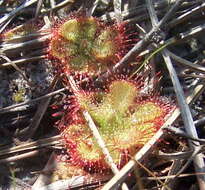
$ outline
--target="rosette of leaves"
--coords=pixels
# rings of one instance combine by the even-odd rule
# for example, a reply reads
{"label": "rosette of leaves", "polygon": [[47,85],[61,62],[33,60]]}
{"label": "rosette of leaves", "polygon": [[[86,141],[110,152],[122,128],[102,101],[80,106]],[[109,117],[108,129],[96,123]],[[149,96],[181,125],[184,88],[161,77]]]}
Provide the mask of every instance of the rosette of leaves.
{"label": "rosette of leaves", "polygon": [[[161,97],[152,97],[142,98],[140,95],[140,89],[138,89],[134,83],[126,80],[118,80],[111,83],[107,92],[101,93],[95,93],[85,97],[84,94],[78,96],[77,98],[82,109],[86,109],[92,117],[101,135],[104,140],[113,159],[119,168],[121,167],[152,137],[165,121],[165,119],[172,107],[169,102]],[[110,170],[105,160],[105,157],[102,152],[86,123],[87,122],[75,123],[68,126],[62,133],[65,140],[65,145],[71,158],[69,162],[75,165],[80,166],[85,169],[92,172],[96,172]]]}
{"label": "rosette of leaves", "polygon": [[78,16],[69,19],[59,24],[54,29],[52,33],[52,37],[50,41],[49,50],[49,54],[53,58],[58,60],[55,66],[59,67],[64,70],[71,72],[87,72],[90,74],[96,73],[104,71],[109,67],[117,62],[120,58],[127,48],[126,44],[127,42],[125,34],[125,28],[123,24],[118,25],[114,24],[109,26],[94,17]]}

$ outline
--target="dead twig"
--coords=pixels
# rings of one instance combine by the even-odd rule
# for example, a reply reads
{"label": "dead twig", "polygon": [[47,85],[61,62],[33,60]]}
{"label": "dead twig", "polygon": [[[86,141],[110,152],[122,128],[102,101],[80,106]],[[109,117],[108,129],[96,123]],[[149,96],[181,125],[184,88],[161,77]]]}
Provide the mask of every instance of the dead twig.
{"label": "dead twig", "polygon": [[20,145],[9,148],[1,148],[0,153],[1,158],[3,156],[4,156],[13,154],[27,151],[31,151],[37,149],[48,147],[48,146],[61,145],[61,137],[62,136],[58,135],[56,136],[55,136],[38,140],[33,142],[24,143]]}
{"label": "dead twig", "polygon": [[[39,104],[36,112],[34,116],[30,125],[17,134],[16,133],[16,137],[22,141],[30,141],[32,136],[33,136],[37,129],[39,125],[41,120],[47,109],[51,99],[51,96],[46,99],[41,100]],[[53,81],[51,85],[51,86],[48,91],[53,91],[56,85],[58,78],[57,80],[57,76]]]}
{"label": "dead twig", "polygon": [[177,61],[177,63],[181,64],[181,65],[189,68],[193,70],[198,71],[202,73],[205,73],[205,67],[197,64],[195,63],[193,63],[187,60],[180,57],[168,50],[167,51],[167,52],[171,58],[172,58]]}
{"label": "dead twig", "polygon": [[189,19],[198,13],[199,13],[204,10],[205,10],[205,3],[202,3],[202,4],[188,11],[185,11],[187,12],[174,19],[168,23],[168,27],[172,28],[173,27]]}
{"label": "dead twig", "polygon": [[17,162],[16,161],[24,159],[30,157],[32,157],[40,153],[42,151],[36,150],[32,151],[31,151],[27,153],[19,154],[21,155],[12,156],[8,158],[2,159],[0,159],[0,163]]}
{"label": "dead twig", "polygon": [[[164,54],[163,56],[167,66],[175,91],[178,102],[180,109],[182,117],[184,124],[185,129],[189,135],[193,137],[194,138],[198,138],[198,136],[195,128],[193,119],[189,108],[187,103],[186,102],[184,97],[184,93],[180,84],[175,70],[173,66],[166,50],[164,50],[163,53]],[[195,169],[197,173],[200,172],[204,172],[205,165],[202,154],[199,154],[195,156],[194,161]],[[199,184],[201,190],[204,189],[205,185],[205,178],[201,176],[197,178],[199,183]],[[194,143],[193,145],[192,141],[188,140],[190,145],[193,149],[197,149],[199,145],[199,143]]]}
{"label": "dead twig", "polygon": [[190,174],[181,174],[177,176],[175,175],[164,176],[156,177],[157,178],[153,177],[143,177],[140,179],[145,180],[155,180],[162,179],[160,180],[167,179],[172,179],[176,177],[177,178],[191,177],[192,176],[205,175],[205,173],[194,173]]}
{"label": "dead twig", "polygon": [[55,5],[49,9],[41,9],[41,14],[45,14],[51,12],[51,11],[55,11],[64,7],[68,5],[69,4],[71,4],[75,2],[75,0],[65,0]]}
{"label": "dead twig", "polygon": [[33,86],[33,85],[29,80],[23,71],[14,63],[6,56],[4,55],[0,55],[0,57],[1,57],[6,60],[6,61],[10,63],[10,64],[14,69],[20,73],[20,74],[24,79],[25,80],[26,80],[29,85]]}
{"label": "dead twig", "polygon": [[161,27],[163,27],[168,19],[172,16],[175,11],[183,1],[184,0],[177,0],[175,4],[169,10],[162,19],[156,26],[157,27],[153,27],[151,31],[145,35],[145,37],[141,40],[125,55],[112,69],[112,70],[105,73],[98,77],[95,81],[96,85],[98,85],[100,86],[102,82],[107,80],[113,73],[115,73],[123,68],[123,67],[134,59],[136,55],[139,55],[149,44],[153,42],[153,36],[155,36],[157,32],[158,31],[159,31]]}
{"label": "dead twig", "polygon": [[[156,12],[155,12],[152,0],[146,0],[146,2],[148,10],[152,25],[152,27],[156,27],[158,23],[158,20]],[[178,166],[182,165],[182,162],[179,160],[177,160],[173,162],[171,166],[171,168],[168,175],[170,174],[174,174],[174,172],[179,170],[181,168]],[[172,185],[173,185],[173,181],[172,179],[172,183],[171,185],[170,183],[171,182],[166,179],[165,182],[166,185],[163,185],[162,190],[164,190],[168,188],[166,187],[171,188]],[[168,185],[168,181],[169,183]]]}
{"label": "dead twig", "polygon": [[17,64],[22,64],[28,62],[37,61],[43,59],[47,58],[46,57],[46,55],[41,55],[37,56],[27,57],[20,58],[22,59],[15,60],[11,62],[10,61],[2,64],[0,64],[0,68],[6,68],[12,66],[12,64],[19,65]]}
{"label": "dead twig", "polygon": [[37,18],[41,11],[42,6],[43,4],[43,0],[38,0],[35,14],[35,20]]}
{"label": "dead twig", "polygon": [[20,43],[12,44],[3,44],[1,49],[0,52],[2,55],[3,53],[8,54],[10,52],[15,53],[13,52],[18,52],[22,49],[29,48],[33,48],[35,47],[36,49],[36,46],[45,43],[45,41],[51,37],[51,35],[45,35],[45,36],[37,38],[37,39],[32,40]]}
{"label": "dead twig", "polygon": [[115,20],[116,18],[117,22],[122,22],[123,18],[122,17],[122,0],[113,0],[114,10],[115,16]]}
{"label": "dead twig", "polygon": [[165,132],[170,132],[177,136],[183,137],[188,139],[194,141],[202,143],[205,143],[205,139],[198,138],[191,136],[179,128],[177,128],[173,126],[166,126],[168,127],[164,127],[163,130],[167,131]]}
{"label": "dead twig", "polygon": [[13,9],[13,11],[7,14],[3,17],[0,19],[0,27],[2,27],[2,25],[10,19],[16,17],[14,16],[18,15],[21,10],[37,2],[39,0],[31,0],[29,1],[25,1],[25,3],[24,3],[20,6],[15,9]]}
{"label": "dead twig", "polygon": [[[199,139],[195,128],[193,119],[188,105],[186,102],[183,90],[181,86],[175,70],[173,66],[170,58],[168,53],[166,49],[163,49],[161,53],[163,57],[167,67],[171,79],[173,84],[176,96],[181,113],[181,114],[184,124],[185,129],[190,136],[195,139]],[[196,172],[204,172],[205,165],[202,154],[196,154],[200,145],[199,142],[192,143],[192,140],[189,140],[189,144],[191,148],[193,148],[196,153],[194,151],[193,159]],[[153,13],[149,15],[153,23],[155,23],[154,28],[156,24],[157,26],[158,20],[157,15],[155,14],[153,6],[150,0],[147,0],[148,4],[148,11]],[[204,189],[205,185],[205,177],[201,176],[197,178],[199,183],[200,189]],[[184,167],[185,166],[183,166],[181,170],[178,173],[178,174],[183,171]],[[185,165],[186,167],[189,162],[188,161]]]}
{"label": "dead twig", "polygon": [[32,100],[27,101],[14,105],[3,108],[0,109],[0,114],[3,113],[14,111],[15,111],[14,109],[18,107],[21,107],[25,105],[29,105],[36,102],[43,100],[41,99],[45,99],[47,98],[55,95],[68,89],[66,88],[61,88],[61,89],[54,91],[45,95]]}

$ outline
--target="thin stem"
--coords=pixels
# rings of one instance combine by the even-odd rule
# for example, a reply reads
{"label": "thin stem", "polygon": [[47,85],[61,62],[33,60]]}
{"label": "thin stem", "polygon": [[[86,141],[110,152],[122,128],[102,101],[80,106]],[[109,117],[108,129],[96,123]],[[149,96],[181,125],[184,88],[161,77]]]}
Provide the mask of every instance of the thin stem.
{"label": "thin stem", "polygon": [[20,107],[26,105],[33,104],[31,103],[37,102],[43,99],[45,99],[51,96],[53,96],[57,94],[66,90],[68,89],[66,88],[61,88],[61,89],[54,91],[43,96],[41,96],[35,99],[27,101],[14,105],[3,108],[0,109],[0,114],[3,113],[10,111],[15,108]]}
{"label": "thin stem", "polygon": [[145,35],[145,37],[141,40],[125,55],[112,69],[112,70],[107,72],[103,74],[95,80],[96,85],[99,85],[108,78],[114,73],[121,69],[127,64],[131,61],[138,55],[153,41],[153,37],[156,33],[156,32],[160,30],[160,28],[164,26],[167,20],[172,16],[175,11],[180,5],[183,1],[184,0],[177,0],[170,10],[168,11],[162,19],[156,26],[157,27],[153,27],[151,31]]}
{"label": "thin stem", "polygon": [[11,18],[15,16],[23,9],[37,2],[39,0],[32,0],[28,1],[24,1],[26,2],[24,3],[20,6],[15,9],[13,9],[13,11],[7,14],[3,17],[0,19],[0,24],[1,22],[0,26],[1,25],[5,22],[6,22]]}

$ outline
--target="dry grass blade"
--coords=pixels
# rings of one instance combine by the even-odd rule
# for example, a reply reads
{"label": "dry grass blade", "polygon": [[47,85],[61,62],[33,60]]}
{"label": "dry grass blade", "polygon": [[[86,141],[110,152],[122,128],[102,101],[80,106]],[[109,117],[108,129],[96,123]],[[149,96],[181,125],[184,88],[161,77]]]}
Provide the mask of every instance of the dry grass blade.
{"label": "dry grass blade", "polygon": [[[192,116],[188,105],[184,97],[184,93],[182,88],[181,86],[175,70],[173,66],[170,58],[168,53],[166,49],[162,50],[162,55],[163,57],[169,72],[170,77],[172,81],[176,95],[176,96],[181,113],[181,114],[184,124],[185,129],[189,135],[195,138],[199,138],[198,137]],[[194,160],[194,164],[196,172],[204,172],[205,164],[203,159],[202,154],[196,154]],[[152,21],[153,25],[153,27],[158,24],[158,20],[157,16],[154,11],[153,5],[151,1],[152,0],[147,0],[148,9],[150,13],[150,17]],[[201,176],[197,177],[199,184],[201,190],[205,188],[205,177],[202,178]],[[195,150],[200,144],[198,143],[194,143],[194,145],[190,139],[189,141],[190,147],[191,147]]]}
{"label": "dry grass blade", "polygon": [[[171,166],[167,176],[175,175],[180,169],[181,168],[183,164],[183,160],[174,160]],[[165,180],[165,184],[167,184],[167,186],[171,189],[173,189],[176,182],[176,180],[169,180],[167,177]],[[165,186],[160,190],[166,190],[166,186]]]}
{"label": "dry grass blade", "polygon": [[[184,98],[184,93],[180,84],[175,70],[173,66],[166,50],[163,51],[163,56],[170,74],[175,91],[178,102],[180,109],[183,121],[184,121],[184,125],[185,129],[189,135],[195,138],[198,138],[198,136],[195,128],[193,119],[189,108]],[[200,155],[196,155],[194,159],[195,168],[196,172],[204,172],[205,165],[202,154],[198,154]],[[203,179],[201,175],[198,179],[199,185],[201,190],[204,189],[205,185],[205,176]],[[190,146],[195,149],[196,148],[201,144],[198,143],[194,143],[193,145],[192,141],[189,141]]]}
{"label": "dry grass blade", "polygon": [[168,50],[167,49],[167,53],[170,54],[168,55],[177,61],[177,63],[178,63],[184,66],[193,70],[198,71],[202,73],[205,73],[205,67],[197,64],[195,63],[193,63],[176,55]]}
{"label": "dry grass blade", "polygon": [[[32,185],[32,190],[38,190],[42,188],[42,190],[46,189],[55,190],[59,188],[60,186],[60,190],[68,189],[69,186],[69,189],[73,189],[88,188],[88,190],[90,185],[92,188],[93,183],[96,184],[97,188],[101,183],[107,182],[109,178],[110,180],[110,175],[101,175],[97,177],[97,180],[94,176],[94,180],[92,177],[81,176],[77,176],[70,179],[71,178],[61,181],[61,180],[59,181],[64,183],[62,184],[60,184],[56,182],[52,183],[50,183],[50,177],[46,175],[44,175],[44,172],[51,170],[57,166],[58,165],[58,161],[55,159],[55,155],[56,154],[52,153],[45,167],[42,172],[42,173],[35,182],[33,186]],[[74,183],[69,183],[72,182]]]}
{"label": "dry grass blade", "polygon": [[75,2],[75,0],[65,0],[61,2],[60,2],[49,9],[48,10],[46,9],[41,9],[41,13],[44,14],[48,13],[52,11],[55,11],[64,7],[68,5],[69,4],[71,4]]}
{"label": "dry grass blade", "polygon": [[107,181],[110,177],[111,176],[102,175],[104,176],[100,176],[96,178],[98,179],[87,179],[87,177],[85,176],[76,176],[70,179],[60,180],[44,186],[40,187],[33,187],[32,190],[66,190],[69,188],[70,190],[79,189],[95,189],[95,187],[97,188]]}
{"label": "dry grass blade", "polygon": [[49,185],[38,188],[32,188],[32,190],[49,190],[47,189],[54,190],[65,190],[69,188],[67,187],[74,187],[80,184],[84,184],[85,182],[85,177],[83,176],[78,176],[74,177],[72,179],[66,180],[60,180],[50,184]]}
{"label": "dry grass blade", "polygon": [[197,26],[193,28],[192,28],[186,32],[181,33],[179,34],[175,37],[173,37],[165,41],[165,44],[167,44],[171,45],[186,41],[186,40],[190,39],[190,38],[195,36],[199,34],[205,30],[205,24],[203,24],[198,26]]}
{"label": "dry grass blade", "polygon": [[28,63],[32,61],[36,61],[46,58],[46,56],[44,55],[38,55],[40,56],[25,57],[22,58],[11,62],[7,62],[2,64],[0,64],[0,68],[6,68],[12,66],[12,64],[17,64],[15,65],[26,63]]}
{"label": "dry grass blade", "polygon": [[115,15],[115,19],[116,17],[117,22],[121,22],[122,20],[122,0],[113,0],[114,9]]}
{"label": "dry grass blade", "polygon": [[37,2],[39,0],[32,0],[28,1],[24,1],[26,2],[22,4],[22,5],[15,9],[11,12],[10,13],[5,15],[5,16],[0,19],[0,24],[1,22],[0,26],[1,25],[5,22],[9,20],[11,18],[18,14],[21,10]]}
{"label": "dry grass blade", "polygon": [[32,100],[23,102],[15,105],[10,106],[0,109],[0,114],[3,113],[10,112],[14,111],[15,108],[25,106],[23,105],[27,105],[43,100],[41,99],[45,99],[47,98],[55,95],[68,89],[66,88],[61,88],[61,89],[54,91],[45,95]]}
{"label": "dry grass blade", "polygon": [[26,81],[30,84],[30,83],[27,77],[21,69],[13,62],[6,56],[2,55],[0,55],[0,57],[4,59],[9,62],[12,67],[19,72]]}
{"label": "dry grass blade", "polygon": [[[152,180],[163,179],[161,180],[166,179],[171,179],[176,177],[176,175],[172,175],[168,176],[163,176],[155,178],[153,177],[146,177],[141,179],[144,179]],[[181,178],[188,177],[192,176],[205,175],[205,173],[195,173],[191,174],[181,174],[178,176],[177,177],[177,178]]]}
{"label": "dry grass blade", "polygon": [[22,49],[35,47],[36,45],[40,45],[39,46],[43,44],[50,36],[51,38],[51,35],[46,35],[42,37],[40,37],[40,38],[28,41],[22,43],[10,44],[3,45],[3,47],[1,49],[0,53],[10,53],[8,52],[12,51],[12,53],[16,51],[18,51]]}
{"label": "dry grass blade", "polygon": [[201,11],[205,10],[205,3],[202,3],[202,4],[194,8],[189,11],[188,11],[182,15],[180,16],[175,19],[174,19],[170,22],[168,24],[169,27],[173,27],[183,22],[192,17],[196,14],[200,12]]}
{"label": "dry grass blade", "polygon": [[[27,127],[22,131],[19,134],[15,135],[19,137],[17,138],[21,140],[19,141],[30,141],[32,136],[33,136],[36,131],[37,130],[42,118],[44,115],[49,105],[51,98],[51,96],[46,99],[41,100],[39,104],[36,112],[32,120],[32,121],[28,127]],[[57,77],[52,81],[51,88],[50,86],[49,91],[53,91],[55,89],[57,81]]]}
{"label": "dry grass blade", "polygon": [[103,74],[95,80],[96,85],[99,85],[104,81],[111,75],[117,71],[122,69],[125,65],[132,61],[135,57],[135,55],[139,55],[153,40],[153,35],[155,35],[157,31],[159,31],[161,27],[163,27],[167,20],[171,17],[172,17],[173,13],[180,5],[183,1],[184,0],[177,0],[175,4],[172,7],[166,14],[162,19],[150,32],[146,34],[144,38],[137,43],[116,65],[112,68],[112,71],[109,71]]}
{"label": "dry grass blade", "polygon": [[43,1],[44,0],[38,0],[35,14],[35,18],[37,18],[40,13],[42,7]]}
{"label": "dry grass blade", "polygon": [[58,135],[53,137],[41,139],[36,141],[27,143],[22,143],[24,144],[20,145],[14,147],[2,149],[0,151],[0,156],[3,156],[12,154],[25,151],[30,151],[36,149],[42,148],[47,146],[58,145],[56,144],[61,144],[61,139],[60,135]]}
{"label": "dry grass blade", "polygon": [[46,111],[50,102],[51,98],[52,97],[49,97],[46,99],[41,100],[39,104],[36,112],[34,117],[33,118],[31,124],[24,129],[18,133],[16,134],[18,141],[20,138],[20,141],[30,141],[32,136],[33,136],[36,131],[37,130],[42,118]]}
{"label": "dry grass blade", "polygon": [[15,156],[11,156],[7,158],[1,159],[0,160],[0,164],[4,163],[15,162],[19,160],[21,160],[27,158],[32,157],[40,153],[41,152],[43,152],[38,150],[34,150],[32,151],[28,151],[30,152],[20,154]]}
{"label": "dry grass blade", "polygon": [[100,1],[101,0],[96,0],[93,4],[93,5],[90,9],[88,15],[91,15],[91,17],[94,13]]}

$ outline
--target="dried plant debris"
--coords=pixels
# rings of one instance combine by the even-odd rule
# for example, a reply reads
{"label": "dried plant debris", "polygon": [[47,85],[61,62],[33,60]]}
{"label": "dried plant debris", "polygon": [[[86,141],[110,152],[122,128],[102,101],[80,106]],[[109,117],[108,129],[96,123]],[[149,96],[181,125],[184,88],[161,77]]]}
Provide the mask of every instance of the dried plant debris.
{"label": "dried plant debris", "polygon": [[[105,182],[105,188],[122,188],[116,184],[127,178],[126,185],[131,189],[190,189],[197,188],[201,190],[205,188],[205,182],[201,181],[197,172],[195,155],[204,152],[204,90],[205,57],[204,40],[204,18],[205,4],[203,0],[175,0],[171,1],[165,0],[128,1],[116,0],[109,1],[101,0],[86,1],[78,0],[48,0],[44,1],[30,0],[0,0],[0,58],[0,167],[1,171],[0,188],[5,189],[100,189]],[[182,88],[186,96],[194,93],[193,101],[190,106],[191,112],[198,136],[192,133],[185,134],[183,118],[187,117],[187,109],[182,106],[181,102],[185,97],[179,98],[178,89],[172,83],[179,79],[178,87]],[[29,147],[29,143],[21,141],[18,135],[24,130],[36,124],[40,125],[29,140],[35,144],[35,148]],[[93,132],[93,125],[99,133],[110,155],[106,155],[96,136]],[[167,61],[172,63],[176,72],[168,74]],[[141,150],[140,161],[133,162],[136,153]],[[183,116],[176,119],[175,110],[179,108]],[[51,140],[39,145],[39,139],[45,139],[52,136]],[[126,173],[123,167],[131,167],[132,172]],[[160,128],[165,124],[170,121],[173,126]],[[118,174],[113,174],[113,167],[120,170]],[[158,144],[151,148],[150,139]],[[163,60],[161,54],[168,57]],[[52,97],[48,106],[48,97]],[[198,142],[193,146],[193,140]],[[44,95],[46,98],[44,107]],[[85,113],[91,117],[85,117]]]}
{"label": "dried plant debris", "polygon": [[25,79],[18,71],[9,71],[1,70],[1,78],[0,91],[2,96],[0,96],[0,107],[2,108],[11,105],[31,100],[31,99],[36,98],[42,95],[43,95],[50,85],[53,79],[53,73],[52,68],[49,63],[44,62],[41,62],[37,63],[29,63],[25,66],[21,68],[24,69],[23,73],[27,76],[29,76]]}

